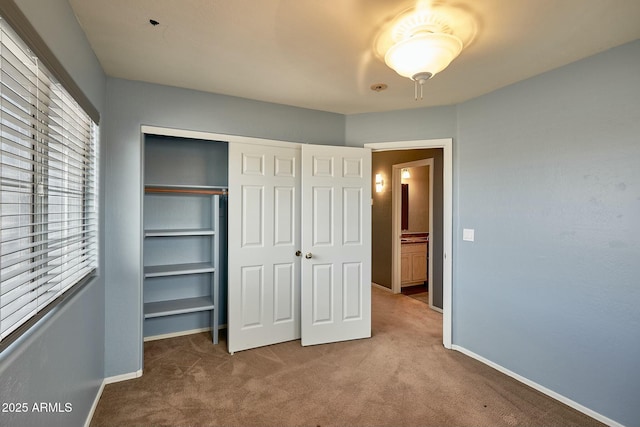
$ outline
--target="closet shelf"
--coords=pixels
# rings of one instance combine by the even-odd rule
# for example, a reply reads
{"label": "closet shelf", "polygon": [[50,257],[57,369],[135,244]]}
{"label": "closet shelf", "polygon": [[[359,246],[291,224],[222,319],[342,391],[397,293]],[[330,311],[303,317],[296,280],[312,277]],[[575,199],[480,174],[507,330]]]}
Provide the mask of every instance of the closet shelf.
{"label": "closet shelf", "polygon": [[194,297],[196,298],[191,298],[145,303],[144,306],[144,319],[159,317],[181,314],[212,310],[215,308],[213,302],[210,297]]}
{"label": "closet shelf", "polygon": [[205,273],[211,273],[215,272],[215,268],[211,262],[206,262],[202,263],[176,264],[168,265],[146,266],[144,268],[144,274],[145,278],[160,277],[194,274]]}
{"label": "closet shelf", "polygon": [[151,230],[145,230],[144,237],[166,237],[189,236],[211,236],[215,235],[215,230],[211,229],[155,229]]}
{"label": "closet shelf", "polygon": [[176,185],[154,184],[147,184],[145,187],[145,193],[184,194],[209,195],[228,195],[228,186],[213,186],[191,185]]}

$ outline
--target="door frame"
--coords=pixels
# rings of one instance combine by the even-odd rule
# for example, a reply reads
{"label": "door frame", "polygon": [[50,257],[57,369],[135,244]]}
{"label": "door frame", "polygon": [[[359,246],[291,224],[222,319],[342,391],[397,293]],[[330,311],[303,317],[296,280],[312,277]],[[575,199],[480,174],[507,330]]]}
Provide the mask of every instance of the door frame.
{"label": "door frame", "polygon": [[[393,293],[401,293],[401,245],[400,238],[402,233],[401,226],[401,179],[401,171],[405,168],[429,167],[429,200],[428,223],[429,229],[428,254],[431,255],[433,250],[433,185],[434,163],[433,158],[426,158],[420,160],[397,164],[392,165],[392,257],[393,261],[392,266],[392,289]],[[428,284],[433,283],[433,268],[432,270],[433,257],[429,256],[428,260]],[[429,291],[429,306],[436,311],[443,312],[438,308],[433,306],[433,293]]]}
{"label": "door frame", "polygon": [[[141,125],[141,135],[149,134],[154,135],[169,136],[207,140],[228,142],[229,144],[238,143],[289,148],[300,148],[302,151],[302,146],[306,145],[305,143],[245,136],[218,133],[202,131],[197,131],[146,125]],[[365,147],[351,147],[347,145],[338,145],[334,148],[345,148],[349,149],[360,148],[367,148]],[[369,325],[372,309],[369,297]],[[142,286],[140,286],[140,295],[142,295]],[[141,229],[143,229],[142,224],[142,214],[141,217]],[[141,167],[141,175],[143,175],[143,171]],[[369,267],[369,277],[370,275],[370,265]]]}
{"label": "door frame", "polygon": [[[141,144],[142,156],[141,154],[140,175],[141,182],[144,182],[144,135],[153,135],[186,138],[233,143],[255,144],[258,145],[290,148],[295,147],[300,147],[304,144],[299,142],[229,134],[225,134],[207,131],[197,131],[185,129],[160,126],[148,125],[140,125]],[[141,276],[138,284],[139,288],[140,314],[143,312],[142,302],[143,300],[143,281]],[[143,338],[140,342],[141,367],[143,365],[144,352],[143,349]],[[141,209],[139,220],[139,229],[144,231],[143,218],[143,214]],[[141,315],[139,325],[141,338],[143,335],[143,318]],[[145,193],[141,187],[140,198],[141,204]],[[228,324],[220,324],[219,329],[228,327]],[[140,250],[140,265],[142,265],[142,250]]]}
{"label": "door frame", "polygon": [[450,350],[452,346],[452,266],[453,256],[452,252],[453,240],[453,138],[443,138],[441,139],[381,142],[363,144],[367,148],[371,148],[373,152],[380,151],[403,150],[438,148],[443,149],[443,208],[444,212],[443,219],[443,346]]}
{"label": "door frame", "polygon": [[235,142],[284,147],[291,147],[297,145],[299,146],[303,144],[302,142],[279,140],[264,138],[245,136],[230,134],[224,134],[212,132],[187,130],[174,128],[170,128],[158,126],[141,125],[141,135],[147,134],[198,139],[205,140],[226,142],[230,143]]}

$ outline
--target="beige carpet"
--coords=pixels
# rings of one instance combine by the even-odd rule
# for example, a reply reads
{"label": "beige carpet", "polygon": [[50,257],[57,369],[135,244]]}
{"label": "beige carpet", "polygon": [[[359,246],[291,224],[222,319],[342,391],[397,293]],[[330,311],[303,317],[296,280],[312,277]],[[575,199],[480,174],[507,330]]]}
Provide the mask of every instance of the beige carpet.
{"label": "beige carpet", "polygon": [[428,299],[428,292],[423,292],[419,293],[408,295],[409,297],[419,301],[423,303],[428,305],[429,304]]}
{"label": "beige carpet", "polygon": [[458,352],[445,350],[441,343],[441,314],[424,308],[423,303],[402,295],[396,295],[373,288],[373,337],[369,339],[303,348],[295,341],[237,353],[232,356],[227,353],[223,336],[218,346],[212,346],[208,333],[145,343],[144,375],[138,379],[106,385],[90,426],[429,426],[597,426],[598,422]]}

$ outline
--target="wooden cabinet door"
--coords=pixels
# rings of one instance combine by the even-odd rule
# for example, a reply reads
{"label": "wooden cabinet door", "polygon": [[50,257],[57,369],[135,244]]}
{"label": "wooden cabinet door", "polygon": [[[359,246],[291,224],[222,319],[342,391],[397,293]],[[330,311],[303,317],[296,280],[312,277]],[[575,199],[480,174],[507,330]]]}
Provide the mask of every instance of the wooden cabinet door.
{"label": "wooden cabinet door", "polygon": [[426,243],[411,243],[402,245],[401,252],[401,285],[417,284],[427,280],[427,262]]}
{"label": "wooden cabinet door", "polygon": [[426,255],[426,251],[421,251],[420,253],[411,253],[411,280],[415,282],[419,281],[423,281],[427,280]]}
{"label": "wooden cabinet door", "polygon": [[411,254],[405,253],[401,253],[401,283],[404,284],[410,282],[412,279],[412,259]]}

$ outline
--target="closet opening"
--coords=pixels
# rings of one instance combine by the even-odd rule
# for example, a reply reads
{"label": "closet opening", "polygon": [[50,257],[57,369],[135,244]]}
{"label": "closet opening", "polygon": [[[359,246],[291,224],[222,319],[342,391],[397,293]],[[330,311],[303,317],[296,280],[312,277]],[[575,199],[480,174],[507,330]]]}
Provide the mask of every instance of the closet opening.
{"label": "closet opening", "polygon": [[142,207],[143,225],[142,247],[143,251],[143,333],[144,341],[166,338],[211,330],[213,344],[218,344],[218,330],[226,325],[226,273],[227,235],[228,143],[180,137],[144,134]]}
{"label": "closet opening", "polygon": [[[142,126],[145,150],[143,170],[145,187],[186,187],[190,190],[215,187],[223,192],[215,197],[224,197],[227,184],[229,193],[227,209],[231,212],[221,224],[226,224],[227,251],[204,248],[186,263],[197,264],[206,263],[217,254],[227,258],[214,271],[227,267],[225,279],[234,284],[228,288],[202,283],[194,285],[203,294],[183,295],[177,299],[211,298],[227,290],[227,297],[219,296],[219,302],[203,306],[201,311],[222,309],[219,314],[227,319],[227,348],[229,353],[270,344],[260,341],[260,337],[278,338],[272,343],[300,339],[303,346],[371,337],[371,260],[369,199],[371,152],[365,148],[302,144],[248,137]],[[220,143],[228,148],[224,162],[227,181],[220,185],[211,180],[201,185],[196,178],[187,184],[151,184],[146,169],[156,155],[145,146],[152,144],[149,134],[160,140],[181,139],[180,144],[169,146],[167,153],[193,139],[209,147]],[[209,327],[204,314],[197,325],[193,318],[185,325],[178,325],[168,319],[191,316],[195,313],[179,310],[162,316],[172,325],[165,330],[155,329],[156,316],[145,316],[144,337],[155,339],[213,329],[215,343],[215,319]],[[173,153],[166,155],[155,170],[172,175],[177,164],[192,164]],[[292,333],[275,336],[269,326],[292,325]],[[146,274],[141,281],[141,294],[150,295],[146,282],[156,278]],[[272,247],[283,250],[283,259],[261,263],[276,252]],[[150,210],[144,207],[145,220],[149,212],[180,212],[180,207]],[[154,269],[168,261],[155,259],[145,266]],[[144,258],[157,252],[164,255],[166,248],[143,252]],[[183,170],[186,175],[202,176],[202,171]],[[197,164],[203,156],[188,154]],[[196,223],[186,228],[191,232],[202,224]],[[258,252],[238,257],[242,250]],[[208,274],[213,272],[194,270],[193,274]],[[345,292],[332,292],[333,287],[341,287]],[[150,300],[145,296],[145,304],[163,302]],[[305,221],[296,219],[298,209]],[[274,220],[265,218],[272,211]],[[202,249],[207,243],[194,244]],[[223,319],[218,319],[219,327],[223,327]],[[180,223],[167,228],[181,227]]]}

